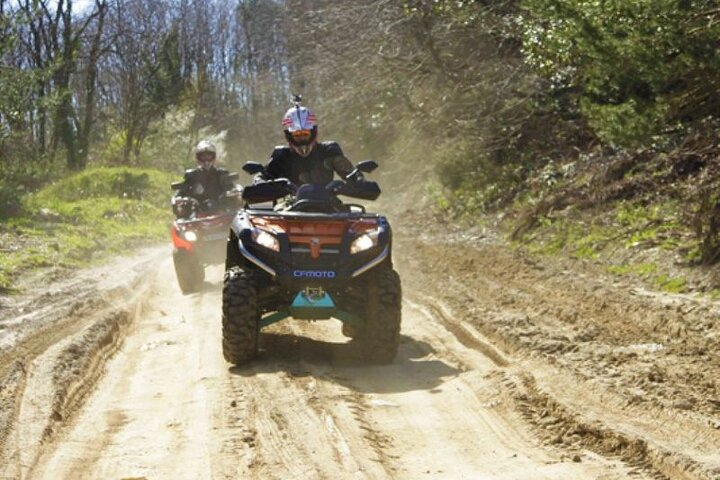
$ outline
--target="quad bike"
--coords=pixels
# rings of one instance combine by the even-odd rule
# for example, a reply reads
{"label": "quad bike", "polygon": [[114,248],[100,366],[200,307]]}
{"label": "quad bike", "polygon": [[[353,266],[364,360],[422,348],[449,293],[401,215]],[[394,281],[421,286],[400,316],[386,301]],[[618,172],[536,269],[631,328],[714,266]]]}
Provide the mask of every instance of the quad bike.
{"label": "quad bike", "polygon": [[[281,179],[244,187],[242,197],[247,207],[239,212],[232,225],[227,247],[222,313],[223,351],[226,361],[238,365],[246,364],[257,355],[259,331],[263,328],[290,317],[303,320],[324,320],[333,318],[342,322],[344,335],[351,338],[367,362],[384,364],[392,362],[399,347],[401,316],[401,282],[392,264],[392,238],[390,225],[385,217],[367,212],[362,205],[344,204],[338,199],[339,195],[373,201],[381,192],[376,182],[356,180],[362,172],[369,173],[378,167],[374,161],[360,162],[345,181],[335,180],[326,186],[306,184],[296,189],[288,180]],[[242,168],[251,174],[263,172],[263,166],[250,161]],[[269,205],[262,208],[256,207],[261,201]],[[290,199],[283,204],[278,201],[283,198]]]}
{"label": "quad bike", "polygon": [[[228,236],[227,232],[235,217],[239,206],[239,191],[226,192],[217,202],[207,200],[201,203],[191,198],[174,197],[172,201],[173,210],[178,216],[172,225],[171,231],[173,246],[173,259],[178,285],[184,294],[197,292],[202,286],[205,276],[205,266],[222,263],[225,258],[226,246]],[[177,190],[182,182],[172,184],[172,189]],[[236,179],[238,174],[233,174]]]}

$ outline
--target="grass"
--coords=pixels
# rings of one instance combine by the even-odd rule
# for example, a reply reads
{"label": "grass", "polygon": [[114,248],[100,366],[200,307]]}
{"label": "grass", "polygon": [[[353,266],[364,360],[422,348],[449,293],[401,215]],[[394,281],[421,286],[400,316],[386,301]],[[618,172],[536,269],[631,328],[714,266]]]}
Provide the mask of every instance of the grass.
{"label": "grass", "polygon": [[622,202],[616,208],[615,223],[618,227],[630,232],[625,241],[627,248],[634,248],[640,246],[657,246],[663,250],[672,251],[677,249],[680,245],[680,239],[677,234],[685,229],[680,221],[681,207],[677,202],[667,201],[662,203],[647,205],[640,203]]}
{"label": "grass", "polygon": [[640,263],[638,264],[608,265],[607,270],[613,274],[623,276],[635,276],[643,278],[649,281],[655,289],[670,293],[684,293],[687,288],[687,280],[683,277],[673,277],[663,274],[658,274],[659,266],[653,263]]}
{"label": "grass", "polygon": [[682,293],[686,291],[687,281],[684,277],[670,277],[666,275],[662,274],[655,277],[654,282],[655,286],[659,289],[666,292],[673,293]]}
{"label": "grass", "polygon": [[659,267],[653,263],[641,263],[637,264],[608,265],[607,270],[611,273],[619,275],[635,275],[648,278],[655,274]]}
{"label": "grass", "polygon": [[0,221],[0,235],[2,242],[0,249],[0,290],[11,291],[18,276],[24,271],[47,266],[72,267],[85,265],[108,254],[122,252],[144,241],[161,239],[165,237],[172,217],[168,204],[170,193],[169,184],[176,179],[174,175],[159,171],[124,168],[95,168],[60,180],[23,199],[23,215]]}
{"label": "grass", "polygon": [[565,219],[544,219],[540,220],[540,225],[531,236],[525,239],[532,252],[550,255],[567,254],[579,259],[597,259],[605,249],[612,238],[613,234],[612,230],[600,224],[586,224],[581,222],[569,221]]}
{"label": "grass", "polygon": [[682,232],[687,229],[680,220],[681,206],[676,202],[669,201],[648,206],[642,203],[622,202],[612,205],[608,205],[604,212],[600,212],[587,222],[571,216],[542,217],[533,232],[524,238],[525,243],[535,252],[546,254],[568,254],[578,258],[597,259],[610,245],[614,249],[620,247],[627,249],[656,247],[669,251],[675,251],[682,246],[694,253],[692,246],[682,241]]}
{"label": "grass", "polygon": [[565,255],[581,259],[597,260],[606,263],[606,270],[615,275],[639,277],[645,280],[658,290],[671,293],[682,293],[687,291],[688,283],[687,278],[662,274],[660,265],[648,261],[613,264],[614,254],[624,251],[623,258],[633,258],[633,253],[652,248],[664,251],[682,253],[684,259],[691,259],[697,256],[698,247],[686,236],[687,228],[681,221],[681,205],[673,200],[649,205],[638,202],[620,202],[606,207],[604,212],[597,212],[592,216],[585,212],[566,212],[549,217],[541,218],[534,230],[522,239],[531,252],[546,255]]}

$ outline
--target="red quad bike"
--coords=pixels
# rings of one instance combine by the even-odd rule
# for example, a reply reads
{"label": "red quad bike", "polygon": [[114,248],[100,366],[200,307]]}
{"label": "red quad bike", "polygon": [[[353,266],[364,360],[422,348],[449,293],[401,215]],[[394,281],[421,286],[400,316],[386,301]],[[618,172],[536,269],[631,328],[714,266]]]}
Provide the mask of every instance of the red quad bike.
{"label": "red quad bike", "polygon": [[[194,199],[173,197],[173,211],[184,213],[173,222],[171,230],[173,246],[173,258],[178,284],[184,295],[199,291],[203,284],[205,276],[205,266],[212,264],[221,264],[225,258],[228,230],[237,213],[240,197],[240,191],[231,191],[224,194],[222,198],[217,202],[208,201],[201,203]],[[183,182],[172,183],[172,189],[177,190]],[[231,173],[231,179],[236,179],[239,175]]]}
{"label": "red quad bike", "polygon": [[[226,360],[236,365],[246,364],[257,356],[259,332],[262,328],[290,317],[306,320],[338,319],[343,325],[342,332],[354,342],[367,362],[383,364],[391,363],[398,352],[401,318],[401,281],[392,264],[392,238],[390,225],[384,216],[367,212],[362,205],[342,204],[338,195],[374,201],[381,192],[376,182],[356,181],[361,172],[369,173],[378,167],[374,161],[360,162],[345,181],[336,180],[327,185],[303,185],[296,189],[286,180],[281,179],[245,187],[242,196],[246,206],[233,221],[227,247],[226,273],[224,282],[222,312],[223,352]],[[249,161],[242,169],[254,175],[263,171],[263,165]],[[272,203],[271,207],[259,208],[257,203]],[[284,207],[277,200],[289,198]]]}

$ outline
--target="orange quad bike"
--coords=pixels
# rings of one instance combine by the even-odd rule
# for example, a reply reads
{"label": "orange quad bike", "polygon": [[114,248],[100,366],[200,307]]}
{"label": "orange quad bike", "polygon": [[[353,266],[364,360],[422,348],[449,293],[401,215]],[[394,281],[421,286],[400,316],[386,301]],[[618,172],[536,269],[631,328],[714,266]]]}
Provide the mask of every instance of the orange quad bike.
{"label": "orange quad bike", "polygon": [[[240,190],[225,193],[217,202],[207,200],[201,203],[194,199],[174,197],[172,201],[173,210],[179,215],[173,223],[171,229],[173,248],[173,261],[179,287],[185,295],[201,290],[205,277],[205,266],[213,264],[221,264],[225,258],[228,230],[236,215],[240,205]],[[173,190],[178,190],[183,182],[172,183]],[[237,173],[230,175],[231,179],[237,179]]]}
{"label": "orange quad bike", "polygon": [[[284,178],[245,187],[241,196],[246,205],[233,221],[228,239],[222,309],[223,353],[228,362],[238,365],[249,363],[258,354],[258,339],[261,329],[290,317],[303,320],[339,320],[342,324],[342,332],[355,343],[366,361],[379,364],[392,363],[399,348],[401,317],[401,281],[392,264],[392,234],[390,225],[384,216],[367,212],[363,205],[342,203],[337,197],[342,196],[374,201],[381,192],[376,182],[359,180],[363,173],[370,173],[378,167],[374,161],[360,162],[344,181],[336,180],[327,185],[306,184],[297,188]],[[242,168],[250,174],[262,173],[264,166],[250,161]]]}

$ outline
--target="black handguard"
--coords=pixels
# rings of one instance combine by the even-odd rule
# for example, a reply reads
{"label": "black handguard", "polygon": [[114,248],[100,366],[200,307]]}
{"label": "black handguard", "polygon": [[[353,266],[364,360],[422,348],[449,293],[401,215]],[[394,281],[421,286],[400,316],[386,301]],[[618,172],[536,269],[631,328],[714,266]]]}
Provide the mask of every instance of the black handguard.
{"label": "black handguard", "polygon": [[357,169],[355,169],[346,176],[343,178],[348,182],[361,182],[365,180],[363,172]]}
{"label": "black handguard", "polygon": [[289,194],[295,194],[297,191],[299,187],[288,179],[284,177],[279,178],[275,179],[275,181],[281,182],[281,181],[286,183],[288,190]]}

